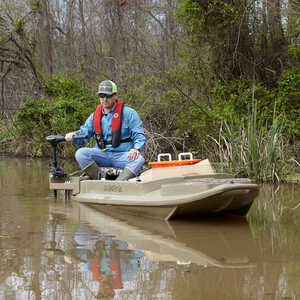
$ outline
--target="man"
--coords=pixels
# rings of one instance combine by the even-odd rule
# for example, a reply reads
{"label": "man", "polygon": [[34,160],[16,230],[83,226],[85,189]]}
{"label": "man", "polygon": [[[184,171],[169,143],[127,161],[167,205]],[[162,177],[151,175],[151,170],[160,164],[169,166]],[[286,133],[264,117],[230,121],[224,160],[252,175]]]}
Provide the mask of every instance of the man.
{"label": "man", "polygon": [[[140,153],[143,149],[145,145],[145,135],[142,126],[142,122],[137,112],[133,109],[124,105],[118,98],[117,87],[115,83],[109,80],[104,80],[99,85],[98,94],[101,104],[97,106],[95,112],[90,115],[83,126],[78,131],[67,133],[65,136],[66,141],[72,141],[79,146],[83,145],[92,137],[96,140],[96,144],[94,148],[83,147],[76,151],[75,157],[81,168],[89,175],[91,179],[97,179],[98,167],[111,167],[124,169],[116,179],[123,181],[138,176],[144,163],[144,159]],[[72,140],[75,135],[87,135],[87,140]]]}

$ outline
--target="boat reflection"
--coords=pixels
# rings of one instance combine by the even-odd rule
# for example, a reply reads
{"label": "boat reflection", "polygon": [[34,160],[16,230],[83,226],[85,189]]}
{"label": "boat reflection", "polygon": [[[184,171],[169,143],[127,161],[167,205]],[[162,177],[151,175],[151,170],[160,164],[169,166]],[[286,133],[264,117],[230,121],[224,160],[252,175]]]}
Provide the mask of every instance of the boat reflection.
{"label": "boat reflection", "polygon": [[248,224],[245,218],[233,217],[232,219],[226,218],[213,218],[198,220],[180,221],[166,222],[131,216],[115,215],[104,214],[93,207],[78,203],[74,203],[70,214],[75,222],[88,224],[103,235],[113,236],[115,240],[123,241],[128,244],[128,249],[135,250],[142,250],[145,256],[152,261],[170,261],[180,264],[195,264],[204,267],[233,268],[251,268],[255,267],[256,247]]}
{"label": "boat reflection", "polygon": [[[289,299],[299,294],[299,284],[298,244],[293,242],[293,246],[289,251],[286,246],[282,248],[274,247],[274,241],[270,239],[271,235],[266,231],[261,234],[250,231],[250,226],[244,218],[216,218],[181,220],[166,222],[125,215],[108,215],[93,208],[73,201],[69,206],[52,205],[51,215],[65,216],[67,230],[55,232],[62,235],[60,239],[56,235],[56,241],[63,240],[65,244],[57,243],[57,247],[62,247],[63,252],[57,252],[56,258],[64,261],[64,275],[72,289],[72,294],[80,294],[84,285],[85,299],[93,299],[105,295],[109,297],[115,296],[120,299],[194,299],[195,293],[200,296],[196,299],[250,299],[265,299],[265,295],[285,297]],[[288,231],[287,236],[292,237]]]}

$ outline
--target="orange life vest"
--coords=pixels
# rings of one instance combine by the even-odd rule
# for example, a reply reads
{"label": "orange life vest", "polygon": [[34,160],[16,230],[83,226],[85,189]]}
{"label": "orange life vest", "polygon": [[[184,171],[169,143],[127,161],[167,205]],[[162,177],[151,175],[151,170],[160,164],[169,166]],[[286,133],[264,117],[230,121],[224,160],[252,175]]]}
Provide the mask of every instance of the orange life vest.
{"label": "orange life vest", "polygon": [[[113,288],[116,289],[120,289],[122,288],[121,275],[120,268],[119,264],[115,261],[111,259],[110,260],[111,279],[113,286]],[[91,267],[93,275],[93,279],[101,283],[101,274],[99,268],[100,270],[100,259],[97,258],[92,261],[92,265]]]}
{"label": "orange life vest", "polygon": [[113,112],[112,123],[112,140],[110,141],[104,141],[101,125],[102,113],[103,108],[102,104],[98,105],[94,114],[93,120],[93,124],[96,135],[96,140],[98,145],[100,149],[104,149],[106,144],[110,144],[114,147],[118,147],[119,146],[121,142],[128,142],[132,140],[130,139],[121,140],[121,131],[122,119],[122,115],[124,104],[122,101],[117,101],[116,105]]}

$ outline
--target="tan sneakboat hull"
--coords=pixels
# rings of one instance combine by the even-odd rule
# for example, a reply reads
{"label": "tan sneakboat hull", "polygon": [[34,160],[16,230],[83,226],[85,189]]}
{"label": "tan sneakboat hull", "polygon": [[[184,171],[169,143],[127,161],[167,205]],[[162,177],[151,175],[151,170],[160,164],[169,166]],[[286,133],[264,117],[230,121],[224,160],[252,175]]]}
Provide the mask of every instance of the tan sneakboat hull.
{"label": "tan sneakboat hull", "polygon": [[155,218],[167,220],[177,217],[183,217],[191,215],[208,214],[212,214],[228,212],[240,215],[245,215],[249,209],[255,197],[258,195],[259,189],[257,185],[247,182],[238,182],[232,178],[215,178],[222,174],[217,174],[209,178],[200,176],[188,177],[178,177],[166,179],[161,179],[150,182],[128,182],[84,180],[78,182],[79,186],[77,193],[73,193],[72,199],[84,203],[98,204],[104,210],[121,210],[128,213]]}
{"label": "tan sneakboat hull", "polygon": [[50,188],[53,189],[71,191],[73,200],[83,203],[97,204],[101,210],[116,210],[136,215],[149,217],[166,220],[193,215],[228,213],[240,215],[245,215],[248,211],[253,201],[259,192],[259,186],[246,179],[236,179],[228,174],[216,174],[199,164],[199,166],[195,166],[168,168],[170,170],[152,170],[141,176],[143,181],[121,181],[99,180],[84,180],[78,177],[71,177],[69,181],[58,182],[50,179]]}

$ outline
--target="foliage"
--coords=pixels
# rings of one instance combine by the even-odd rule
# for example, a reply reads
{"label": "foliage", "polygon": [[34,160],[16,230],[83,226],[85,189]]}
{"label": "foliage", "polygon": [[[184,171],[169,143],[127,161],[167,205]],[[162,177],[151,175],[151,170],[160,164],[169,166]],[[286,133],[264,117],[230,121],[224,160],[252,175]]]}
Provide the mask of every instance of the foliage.
{"label": "foliage", "polygon": [[242,1],[232,1],[228,2],[224,1],[203,1],[202,3],[192,0],[187,0],[182,2],[181,7],[178,11],[177,14],[178,19],[182,20],[183,23],[190,28],[192,32],[199,33],[199,30],[209,30],[214,33],[218,31],[224,31],[226,26],[234,23],[240,16],[242,5]]}
{"label": "foliage", "polygon": [[18,35],[23,36],[25,34],[25,30],[24,28],[26,24],[26,19],[23,17],[18,17],[17,19],[16,17],[15,24],[15,30]]}
{"label": "foliage", "polygon": [[291,182],[300,183],[300,173],[296,174],[298,173],[294,174],[291,174],[287,175],[286,180],[286,181]]}
{"label": "foliage", "polygon": [[[292,96],[298,93],[298,73],[297,68],[287,71],[278,82],[278,88],[270,90],[261,82],[255,83],[251,80],[243,77],[225,84],[220,81],[209,83],[211,88],[195,87],[194,83],[190,87],[189,82],[190,77],[186,76],[185,69],[180,66],[175,66],[171,72],[161,73],[157,76],[140,76],[138,84],[134,87],[129,88],[132,79],[128,74],[123,83],[128,93],[129,104],[138,109],[144,122],[145,127],[149,133],[160,133],[161,135],[180,142],[179,147],[184,151],[191,151],[198,157],[207,157],[214,161],[219,161],[220,158],[215,151],[215,146],[210,136],[217,140],[219,135],[219,129],[227,124],[230,128],[231,134],[236,136],[236,141],[231,147],[239,145],[241,130],[247,133],[247,124],[254,124],[253,117],[249,110],[254,100],[257,107],[256,121],[257,142],[265,145],[266,149],[262,150],[268,158],[271,150],[266,143],[272,135],[276,123],[285,119],[285,129],[281,136],[282,140],[277,140],[278,143],[287,142],[291,136],[297,136],[297,129],[296,123],[299,113],[296,102]],[[256,177],[256,171],[246,172],[242,170],[237,170],[234,166],[235,172]],[[293,155],[289,150],[281,154],[287,156],[281,159],[286,162]],[[294,118],[289,119],[289,111],[293,111],[292,107],[296,108]],[[271,180],[268,175],[259,175],[262,180]],[[254,162],[250,166],[241,165],[241,168],[255,168]],[[278,121],[274,120],[274,109],[278,112]],[[173,148],[165,148],[166,151],[173,152]],[[287,81],[292,79],[292,85]],[[256,139],[253,134],[252,141]],[[237,164],[242,161],[236,160]]]}
{"label": "foliage", "polygon": [[[73,72],[79,68],[81,81],[93,87],[95,79],[108,78],[117,82],[121,99],[138,111],[143,121],[149,142],[146,154],[155,158],[155,152],[193,151],[195,156],[206,157],[218,162],[219,157],[215,152],[215,144],[209,135],[218,141],[221,126],[225,135],[225,127],[229,126],[232,136],[238,138],[241,130],[248,135],[247,126],[254,118],[249,109],[254,100],[257,106],[256,131],[267,137],[273,125],[275,108],[285,122],[284,141],[295,144],[299,138],[299,46],[297,42],[299,31],[296,27],[299,17],[289,10],[288,15],[265,2],[236,0],[232,1],[200,0],[168,1],[138,1],[122,7],[115,1],[101,1],[95,6],[88,1],[80,1],[81,5],[73,6],[72,1],[48,1],[46,6],[39,0],[29,0],[23,1],[11,0],[0,4],[2,10],[0,14],[0,44],[5,48],[0,54],[2,61],[3,108],[18,107],[20,101],[30,100],[22,105],[17,117],[18,133],[26,139],[34,149],[33,155],[42,155],[45,135],[54,133],[61,134],[77,128],[94,108],[95,101],[77,76],[51,76],[44,82],[45,73]],[[249,169],[256,168],[250,161]],[[104,12],[105,18],[96,18]]]}
{"label": "foliage", "polygon": [[294,44],[290,44],[292,45],[289,45],[288,49],[288,53],[290,57],[291,61],[293,64],[294,65],[299,65],[300,59],[300,45]]}
{"label": "foliage", "polygon": [[[256,4],[256,1],[245,1],[241,0],[231,1],[208,1],[184,0],[177,11],[177,21],[182,24],[187,33],[187,43],[181,50],[183,56],[187,62],[198,69],[207,64],[210,68],[209,78],[220,80],[225,83],[244,76],[253,80],[265,83],[268,88],[273,87],[283,70],[291,66],[292,59],[288,54],[288,34],[285,33],[279,19],[273,16],[277,14],[280,15],[280,8],[272,9],[271,6],[264,7],[265,3]],[[292,26],[292,16],[289,19],[289,33],[294,32],[294,26]],[[273,20],[272,22],[267,22],[267,16]],[[259,8],[263,5],[263,9]]]}
{"label": "foliage", "polygon": [[287,156],[287,145],[284,140],[283,136],[285,120],[274,110],[272,123],[268,127],[264,120],[258,117],[260,113],[258,109],[256,100],[253,100],[249,113],[250,117],[247,121],[238,119],[230,122],[232,123],[223,122],[221,126],[218,140],[213,138],[216,143],[221,163],[221,167],[231,171],[239,176],[244,176],[249,177],[261,182],[271,182],[282,181],[286,175],[287,169],[285,169]]}
{"label": "foliage", "polygon": [[4,121],[2,120],[0,120],[0,142],[3,138],[7,137],[8,131],[7,133],[6,126],[6,125]]}
{"label": "foliage", "polygon": [[[178,110],[180,110],[180,96],[176,90],[168,87],[166,78],[164,79],[160,76],[141,76],[133,78],[133,75],[123,74],[122,80],[122,84],[120,84],[121,92],[121,99],[124,99],[126,104],[136,109],[142,119],[147,139],[147,144],[144,155],[147,161],[156,160],[158,153],[171,152],[175,152],[175,156],[177,156],[178,148],[184,148],[184,141],[178,132],[178,128],[176,124],[176,120],[178,116]],[[132,86],[133,80],[139,81],[136,85]]]}
{"label": "foliage", "polygon": [[[251,72],[249,69],[249,59],[251,62],[252,57],[250,49],[249,32],[247,25],[247,8],[244,4],[244,1],[199,1],[187,0],[182,2],[181,6],[177,11],[177,20],[182,24],[188,33],[186,46],[181,48],[182,55],[188,64],[199,70],[204,68],[210,71],[204,74],[199,73],[200,77],[202,81],[207,76],[213,80],[219,80],[226,81],[236,79],[244,75],[249,76]],[[247,62],[244,58],[247,57]]]}
{"label": "foliage", "polygon": [[288,131],[286,135],[294,137],[300,138],[300,77],[300,66],[297,66],[288,70],[282,74],[280,79],[278,83],[278,108],[282,113],[286,115],[287,126],[286,126]]}
{"label": "foliage", "polygon": [[[33,146],[31,156],[39,156],[44,155],[47,150],[45,137],[52,134],[63,135],[68,132],[78,129],[95,107],[96,98],[90,96],[87,89],[80,79],[69,76],[56,75],[48,78],[45,82],[45,86],[48,96],[46,95],[38,99],[30,99],[22,104],[19,110],[16,114],[16,118],[18,134],[25,143]],[[64,149],[64,155],[68,155],[73,146],[69,146]]]}
{"label": "foliage", "polygon": [[29,0],[28,3],[28,4],[32,11],[34,11],[34,12],[39,10],[41,8],[42,4],[40,0]]}

